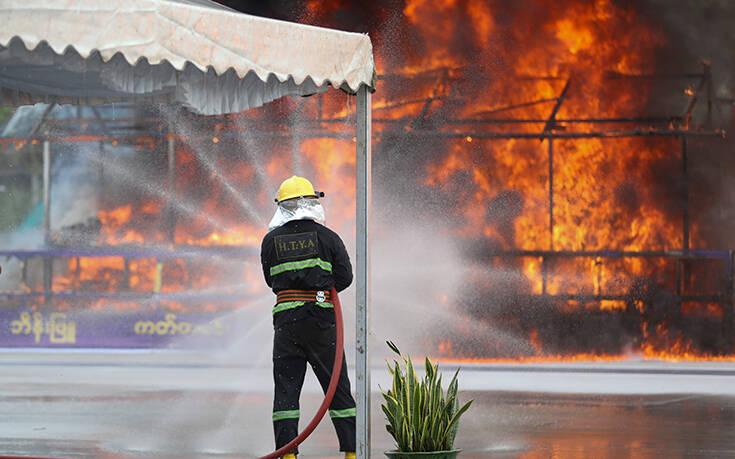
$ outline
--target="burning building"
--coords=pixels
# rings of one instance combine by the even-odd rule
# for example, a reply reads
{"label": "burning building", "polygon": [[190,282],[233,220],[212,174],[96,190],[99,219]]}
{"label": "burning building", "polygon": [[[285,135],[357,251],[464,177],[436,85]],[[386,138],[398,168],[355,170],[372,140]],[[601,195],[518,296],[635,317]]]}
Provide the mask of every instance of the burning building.
{"label": "burning building", "polygon": [[[374,208],[379,235],[400,219],[414,220],[416,234],[431,233],[433,238],[450,241],[459,252],[464,276],[451,291],[432,295],[414,308],[442,309],[453,321],[424,328],[423,347],[442,358],[486,360],[607,359],[633,354],[661,358],[731,358],[734,351],[733,274],[729,176],[731,143],[724,133],[731,120],[727,87],[706,54],[693,61],[690,49],[676,50],[683,38],[672,36],[672,26],[653,20],[654,2],[638,5],[615,1],[515,4],[505,2],[411,1],[363,4],[309,2],[290,19],[349,29],[363,16],[376,45],[380,89],[374,102]],[[342,234],[351,234],[354,211],[354,141],[349,121],[355,112],[343,96],[323,95],[277,102],[252,112],[226,117],[195,117],[183,111],[154,107],[111,114],[115,107],[64,116],[36,128],[45,129],[46,145],[84,143],[98,168],[89,212],[62,224],[50,214],[44,238],[50,251],[19,256],[22,283],[5,299],[35,312],[150,310],[159,315],[213,313],[248,307],[256,297],[267,297],[257,266],[257,246],[264,233],[276,184],[291,170],[310,176],[327,191],[329,224]],[[6,139],[5,147],[35,148],[36,155],[45,155],[43,142],[24,146],[22,135]],[[393,254],[406,270],[416,269],[405,256]]]}
{"label": "burning building", "polygon": [[[463,265],[470,266],[466,277],[448,295],[437,295],[429,309],[447,308],[461,320],[433,328],[424,342],[434,353],[451,358],[495,359],[618,358],[632,354],[661,358],[725,358],[733,352],[732,281],[731,197],[726,170],[731,163],[731,143],[724,134],[731,121],[731,61],[721,56],[724,32],[728,5],[691,2],[671,7],[656,1],[631,3],[610,1],[552,3],[541,1],[510,5],[506,2],[423,1],[354,3],[349,2],[310,2],[297,14],[313,23],[371,32],[382,81],[374,108],[376,213],[406,217],[407,209],[421,209],[414,214],[430,232],[438,231],[461,247]],[[713,76],[713,66],[725,73]]]}

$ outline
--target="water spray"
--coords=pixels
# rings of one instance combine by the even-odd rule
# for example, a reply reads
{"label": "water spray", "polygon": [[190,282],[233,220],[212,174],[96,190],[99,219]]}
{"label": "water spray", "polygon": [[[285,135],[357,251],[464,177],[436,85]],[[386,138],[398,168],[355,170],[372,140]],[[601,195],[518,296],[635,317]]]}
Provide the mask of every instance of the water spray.
{"label": "water spray", "polygon": [[[341,372],[343,357],[343,324],[340,300],[334,286],[331,290],[331,297],[333,301],[335,317],[336,335],[334,364],[332,370],[332,375],[323,402],[312,420],[302,432],[290,442],[281,448],[267,455],[263,456],[257,459],[275,459],[285,454],[303,442],[313,431],[321,421],[333,399]],[[28,459],[56,459],[49,456],[40,457],[0,455],[0,459],[18,459],[21,457]]]}
{"label": "water spray", "polygon": [[336,290],[333,286],[330,293],[333,299],[336,329],[336,339],[334,364],[332,370],[332,375],[323,402],[312,420],[302,432],[289,443],[277,450],[269,454],[257,459],[274,459],[287,453],[300,444],[309,436],[320,422],[330,405],[336,390],[341,371],[344,350],[343,349],[343,325],[340,301]]}

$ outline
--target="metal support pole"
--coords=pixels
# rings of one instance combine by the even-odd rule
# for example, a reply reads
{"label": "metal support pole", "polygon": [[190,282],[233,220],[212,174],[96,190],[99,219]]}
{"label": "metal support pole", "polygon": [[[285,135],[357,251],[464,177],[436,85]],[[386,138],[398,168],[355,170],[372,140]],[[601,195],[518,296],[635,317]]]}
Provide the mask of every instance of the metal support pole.
{"label": "metal support pole", "polygon": [[41,193],[39,190],[41,186],[41,180],[38,175],[35,171],[31,173],[31,200],[33,207],[40,203],[42,198]]}
{"label": "metal support pole", "polygon": [[689,201],[688,170],[687,136],[681,136],[682,178],[682,191],[683,195],[682,199],[683,203],[683,250],[689,250],[690,247],[689,242],[690,237],[689,232],[690,228]]}
{"label": "metal support pole", "polygon": [[683,262],[682,258],[677,258],[676,263],[677,270],[676,273],[676,292],[678,299],[680,305],[681,302],[681,298],[683,294],[684,290],[683,285]]}
{"label": "metal support pole", "polygon": [[[690,247],[689,244],[689,228],[690,224],[689,207],[689,200],[688,177],[687,138],[684,134],[681,138],[682,179],[682,195],[683,213],[682,220],[683,232],[682,236],[683,238],[682,247],[684,251],[688,251]],[[689,281],[688,272],[689,262],[680,258],[677,265],[677,293],[679,297],[679,306],[682,301],[682,296],[686,294],[689,290]]]}
{"label": "metal support pole", "polygon": [[301,175],[301,162],[300,153],[301,137],[299,134],[300,130],[299,126],[301,122],[300,120],[306,98],[302,98],[295,112],[292,116],[293,133],[292,140],[292,153],[293,173],[296,175]]}
{"label": "metal support pole", "polygon": [[602,260],[599,256],[594,260],[596,271],[596,282],[594,294],[598,296],[602,294]]}
{"label": "metal support pole", "polygon": [[292,139],[292,153],[293,175],[301,175],[300,145],[301,141],[300,137],[295,133]]}
{"label": "metal support pole", "polygon": [[[554,207],[553,202],[553,138],[547,138],[548,144],[548,155],[549,199],[549,251],[553,252],[554,248],[553,239],[553,231],[554,227],[553,218]],[[549,267],[549,258],[544,256],[542,259],[542,264],[541,268],[542,272],[542,296],[547,294],[548,273]]]}
{"label": "metal support pole", "polygon": [[542,291],[541,293],[543,297],[547,294],[548,272],[548,257],[544,256],[541,259],[542,285]]}
{"label": "metal support pole", "polygon": [[549,188],[549,250],[553,252],[554,246],[553,236],[554,226],[554,221],[553,214],[554,216],[553,183],[553,141],[551,138],[547,138],[548,144],[548,166]]}
{"label": "metal support pole", "polygon": [[727,350],[728,355],[735,350],[735,311],[734,284],[735,280],[734,255],[735,251],[729,249],[728,257],[726,263],[726,279],[727,283],[726,288],[726,297],[723,303],[725,334],[725,339],[729,346]]}
{"label": "metal support pole", "polygon": [[50,241],[50,205],[51,193],[50,195],[51,183],[50,172],[51,166],[50,145],[50,141],[43,141],[43,192],[44,214],[43,226],[44,230],[44,240],[47,245]]}
{"label": "metal support pole", "polygon": [[[51,160],[50,143],[47,139],[43,144],[43,185],[44,219],[43,223],[44,233],[44,242],[47,246],[51,241],[50,219],[51,215]],[[43,262],[43,271],[44,305],[48,306],[50,299],[53,281],[53,257],[44,257]]]}
{"label": "metal support pole", "polygon": [[370,459],[370,397],[371,393],[368,331],[369,333],[369,286],[370,282],[369,219],[371,175],[371,95],[366,86],[362,85],[357,91],[356,118],[356,274],[356,431],[357,459]]}
{"label": "metal support pole", "polygon": [[174,209],[175,193],[175,170],[176,164],[175,145],[174,126],[172,121],[168,127],[167,151],[168,161],[168,202],[166,218],[167,229],[169,236],[169,241],[171,244],[175,244],[175,222],[176,218]]}

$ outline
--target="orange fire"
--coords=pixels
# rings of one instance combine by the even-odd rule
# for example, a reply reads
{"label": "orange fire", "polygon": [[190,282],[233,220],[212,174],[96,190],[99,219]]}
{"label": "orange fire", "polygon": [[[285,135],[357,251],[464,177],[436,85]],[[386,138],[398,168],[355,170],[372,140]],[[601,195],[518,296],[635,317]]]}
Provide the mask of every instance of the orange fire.
{"label": "orange fire", "polygon": [[[195,127],[189,119],[180,121],[186,132],[175,137],[175,169],[173,193],[165,174],[151,181],[150,187],[157,190],[151,195],[131,193],[120,198],[100,199],[101,207],[96,216],[100,229],[88,228],[83,243],[112,252],[119,250],[119,256],[99,257],[89,256],[64,259],[65,265],[54,274],[52,288],[53,292],[109,293],[140,294],[142,299],[126,301],[114,298],[53,299],[52,307],[63,310],[78,308],[136,310],[158,307],[174,311],[215,311],[247,306],[249,297],[268,295],[258,259],[260,244],[275,207],[273,197],[280,182],[294,173],[308,176],[318,189],[327,192],[323,200],[330,228],[345,234],[347,242],[352,238],[355,204],[355,142],[353,138],[339,139],[317,138],[265,140],[263,148],[268,150],[264,164],[259,166],[243,152],[253,146],[231,137],[242,133],[248,120],[268,119],[277,112],[291,113],[296,107],[291,100],[283,100],[254,111],[226,117],[214,126]],[[230,294],[232,300],[211,301],[204,299],[191,302],[168,299],[167,295],[182,292]],[[125,251],[138,247],[153,248],[152,258],[126,258]],[[337,111],[345,109],[342,96],[337,103],[327,101],[323,110],[324,116],[334,118]],[[200,257],[172,257],[168,252],[193,247],[203,250]],[[207,256],[207,248],[215,248],[226,255],[232,249],[236,254],[228,257]],[[161,151],[166,145],[152,145],[135,142],[136,147]],[[303,108],[306,116],[315,116],[317,108],[312,105]],[[57,243],[79,245],[79,239],[58,239]],[[165,257],[157,260],[154,252],[161,252]]]}
{"label": "orange fire", "polygon": [[[658,51],[667,44],[663,32],[637,15],[635,9],[608,0],[560,2],[541,0],[522,8],[511,8],[504,2],[406,0],[399,22],[402,32],[412,37],[398,47],[390,30],[372,34],[378,71],[385,76],[372,100],[374,117],[396,123],[374,126],[379,139],[381,134],[421,136],[432,130],[457,136],[436,138],[425,153],[433,160],[421,164],[413,186],[457,203],[452,212],[460,224],[446,231],[448,236],[497,251],[617,251],[676,250],[684,247],[680,212],[671,210],[675,199],[656,193],[647,185],[660,179],[651,172],[678,173],[680,145],[676,139],[635,137],[550,139],[543,134],[592,132],[609,128],[601,122],[576,123],[562,120],[635,117],[647,112],[654,81],[611,77],[649,74]],[[273,194],[281,180],[294,173],[308,176],[324,192],[328,224],[349,240],[354,231],[355,139],[283,136],[263,141],[267,153],[248,156],[249,143],[227,137],[249,132],[248,122],[288,118],[337,120],[354,116],[354,106],[344,94],[308,101],[284,100],[247,113],[224,117],[201,134],[201,141],[179,138],[176,144],[174,231],[167,230],[167,183],[160,197],[101,209],[97,216],[102,224],[98,245],[231,246],[258,249],[273,209]],[[650,315],[642,299],[564,300],[548,305],[554,314],[574,315],[588,310],[604,319],[625,314],[643,317],[637,327],[643,338],[629,353],[608,353],[600,349],[562,353],[548,346],[546,332],[537,327],[517,328],[528,346],[527,352],[507,357],[478,357],[450,337],[430,346],[445,361],[486,362],[532,362],[624,359],[628,355],[667,360],[732,359],[703,353]],[[219,264],[213,261],[194,268],[186,259],[137,259],[126,267],[121,257],[71,259],[63,277],[55,279],[55,290],[99,283],[100,291],[169,292],[232,284],[249,293],[265,292],[258,264]],[[532,255],[515,258],[490,258],[487,267],[521,272],[516,293],[524,295],[623,295],[637,288],[646,289],[641,279],[656,279],[671,286],[676,275],[670,263],[660,258],[567,257],[550,260]],[[491,132],[470,122],[441,127],[421,125],[432,118],[489,121],[507,118],[532,122],[490,125],[493,133],[539,134],[529,138],[485,138],[466,131]],[[332,15],[344,2],[310,2],[305,7],[308,21],[336,27]],[[722,305],[683,302],[680,312],[687,317],[723,318]],[[495,286],[479,272],[469,282],[479,290],[492,291]],[[320,124],[334,133],[353,132],[351,123]],[[192,308],[172,300],[160,303],[173,310]],[[156,141],[145,137],[137,146],[154,150]],[[204,302],[196,308],[213,311],[222,305]],[[692,247],[700,242],[696,226],[690,233]],[[517,316],[495,326],[518,326]],[[462,299],[437,300],[442,308]],[[552,155],[553,186],[548,172]],[[98,308],[111,303],[99,300]]]}
{"label": "orange fire", "polygon": [[[574,123],[555,120],[622,118],[641,116],[649,106],[652,80],[632,77],[653,73],[656,54],[667,43],[662,31],[639,16],[633,7],[623,7],[608,1],[555,3],[541,0],[518,10],[498,2],[479,2],[411,0],[404,6],[404,34],[410,35],[416,52],[394,52],[395,44],[377,34],[377,68],[413,82],[399,86],[407,94],[402,97],[390,87],[395,78],[387,78],[375,97],[374,112],[383,119],[405,119],[404,131],[415,130],[410,121],[450,118],[484,120],[503,118],[538,120],[533,122],[493,125],[493,132],[539,133],[539,138],[486,139],[469,134],[436,141],[431,147],[444,150],[437,160],[428,163],[420,183],[443,196],[455,196],[464,223],[449,231],[455,236],[500,250],[577,251],[615,250],[628,252],[678,250],[685,245],[680,207],[679,189],[672,185],[663,197],[660,188],[646,186],[658,180],[655,174],[678,177],[680,164],[679,139],[630,137],[554,139],[544,138],[541,132],[570,134],[610,129],[601,123]],[[672,262],[662,258],[555,258],[545,267],[543,257],[525,256],[512,261],[488,258],[487,264],[498,269],[520,269],[528,283],[517,293],[537,295],[624,295],[640,288],[640,279],[654,279],[676,291]],[[667,337],[668,324],[646,325],[651,306],[637,300],[604,299],[593,301],[565,300],[549,307],[571,314],[583,310],[642,316],[643,340],[633,352],[646,358],[715,359],[722,358],[694,349],[684,336]],[[622,355],[606,355],[603,351],[556,354],[533,328],[523,331],[536,356],[514,355],[513,361],[620,359]],[[680,312],[685,318],[704,317],[711,321],[724,316],[722,304],[682,303]],[[474,360],[447,339],[434,348],[441,356]],[[444,132],[482,131],[473,124],[446,126]],[[704,245],[696,226],[690,227],[689,245]],[[553,155],[553,186],[549,192],[549,156]],[[479,278],[469,281],[494,291],[488,281]],[[696,268],[685,266],[691,280]],[[676,301],[670,300],[669,307],[677,309]],[[389,50],[381,54],[381,43]]]}

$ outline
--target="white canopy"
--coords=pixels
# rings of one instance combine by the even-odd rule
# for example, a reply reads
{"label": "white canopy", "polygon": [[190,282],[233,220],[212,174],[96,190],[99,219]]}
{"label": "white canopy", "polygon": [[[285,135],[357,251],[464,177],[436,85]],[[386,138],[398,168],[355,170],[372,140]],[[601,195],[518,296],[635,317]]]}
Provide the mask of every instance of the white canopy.
{"label": "white canopy", "polygon": [[369,36],[245,15],[206,0],[0,0],[0,105],[25,105],[40,102],[52,102],[88,105],[127,100],[181,103],[203,114],[217,114],[243,111],[287,95],[309,95],[323,90],[330,85],[354,94],[362,84],[373,90],[375,86],[375,70]]}

